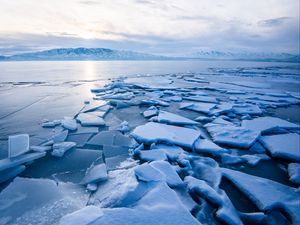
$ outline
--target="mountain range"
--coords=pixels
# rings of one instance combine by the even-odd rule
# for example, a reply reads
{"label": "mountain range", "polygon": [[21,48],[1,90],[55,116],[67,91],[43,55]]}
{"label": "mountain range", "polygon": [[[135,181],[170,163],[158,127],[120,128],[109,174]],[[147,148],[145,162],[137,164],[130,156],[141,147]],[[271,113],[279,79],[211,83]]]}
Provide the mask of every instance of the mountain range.
{"label": "mountain range", "polygon": [[19,54],[10,56],[0,56],[0,61],[13,61],[56,60],[198,60],[202,59],[209,60],[240,60],[263,61],[272,61],[295,62],[300,62],[300,56],[286,53],[261,53],[239,52],[232,52],[210,51],[201,51],[179,57],[171,57],[149,54],[137,52],[120,50],[116,50],[104,48],[59,48],[35,52]]}

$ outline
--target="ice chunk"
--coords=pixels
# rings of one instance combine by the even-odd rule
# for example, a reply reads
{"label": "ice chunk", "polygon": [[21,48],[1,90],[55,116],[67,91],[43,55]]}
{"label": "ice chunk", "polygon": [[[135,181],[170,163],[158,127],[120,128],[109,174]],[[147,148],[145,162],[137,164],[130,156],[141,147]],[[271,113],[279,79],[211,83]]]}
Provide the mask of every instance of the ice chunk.
{"label": "ice chunk", "polygon": [[36,159],[40,158],[45,156],[47,154],[44,152],[38,152],[34,153],[29,153],[17,156],[18,157],[8,158],[0,160],[0,171],[17,166],[21,164],[22,164],[33,161]]}
{"label": "ice chunk", "polygon": [[188,176],[183,180],[187,183],[189,192],[192,194],[197,195],[205,199],[213,204],[218,206],[218,209],[216,213],[216,217],[223,222],[229,225],[241,225],[243,224],[239,217],[238,213],[237,212],[229,199],[224,191],[220,190],[217,191],[210,186],[204,181],[203,180],[199,180],[190,176]]}
{"label": "ice chunk", "polygon": [[201,116],[200,116],[196,118],[195,121],[202,122],[204,123],[213,121],[213,119],[209,117]]}
{"label": "ice chunk", "polygon": [[173,225],[177,224],[184,225],[182,224],[196,225],[200,224],[183,205],[175,192],[171,189],[163,182],[162,183],[158,183],[155,187],[141,195],[141,199],[131,208],[109,208],[103,209],[104,215],[94,222],[94,225],[118,225],[126,220],[126,225],[134,225],[139,224],[156,225],[160,224],[167,225]]}
{"label": "ice chunk", "polygon": [[254,176],[244,173],[233,170],[222,168],[222,172],[224,176],[228,179],[248,197],[260,210],[265,211],[274,209],[278,209],[283,211],[288,214],[291,218],[293,224],[300,224],[299,204],[300,200],[299,190],[267,179]]}
{"label": "ice chunk", "polygon": [[102,183],[98,186],[98,190],[91,197],[89,203],[102,207],[113,207],[119,205],[121,205],[123,201],[129,193],[137,189],[139,184],[136,178],[133,167],[129,169],[122,169],[110,171],[108,173],[108,179],[106,182]]}
{"label": "ice chunk", "polygon": [[227,150],[220,147],[211,141],[207,139],[198,139],[195,143],[194,147],[194,151],[198,153],[209,153],[215,155],[222,154],[220,153],[228,152]]}
{"label": "ice chunk", "polygon": [[74,142],[63,142],[59,143],[55,143],[53,146],[53,150],[51,154],[56,157],[61,157],[63,156],[65,152],[76,146],[76,143]]}
{"label": "ice chunk", "polygon": [[77,116],[77,120],[79,120],[82,126],[103,126],[105,125],[105,121],[101,118],[92,114],[86,113],[81,113]]}
{"label": "ice chunk", "polygon": [[299,125],[289,122],[279,118],[273,117],[260,117],[252,120],[246,120],[242,121],[242,126],[248,129],[249,129],[263,133],[266,132],[276,129],[280,128],[289,129],[299,129],[300,127]]}
{"label": "ice chunk", "polygon": [[148,150],[140,151],[139,154],[140,159],[144,161],[153,161],[162,160],[166,160],[168,159],[167,156],[163,150],[158,149],[156,150]]}
{"label": "ice chunk", "polygon": [[33,179],[16,177],[12,183],[0,193],[0,211],[1,219],[5,218],[11,224],[57,224],[60,218],[65,215],[81,208],[85,206],[88,199],[88,195],[83,188],[77,185],[62,183],[56,183],[55,181],[46,179]]}
{"label": "ice chunk", "polygon": [[142,142],[148,144],[160,142],[164,142],[181,146],[192,148],[192,147],[194,143],[200,135],[200,132],[192,129],[174,126],[157,123],[151,122],[147,123],[147,124],[136,127],[132,133],[132,135],[138,142]]}
{"label": "ice chunk", "polygon": [[43,128],[52,128],[56,126],[56,125],[53,121],[49,121],[47,122],[43,122],[42,125]]}
{"label": "ice chunk", "polygon": [[103,162],[102,164],[94,165],[90,168],[87,171],[85,176],[81,182],[81,184],[96,183],[98,182],[107,180],[107,171],[106,166]]}
{"label": "ice chunk", "polygon": [[4,170],[0,171],[0,185],[3,181],[4,182],[16,176],[25,170],[26,167],[24,165],[20,165],[18,166]]}
{"label": "ice chunk", "polygon": [[158,113],[158,109],[154,106],[149,107],[147,110],[146,109],[143,113],[143,116],[146,118],[153,117],[151,116],[156,116]]}
{"label": "ice chunk", "polygon": [[49,151],[52,149],[52,146],[30,146],[30,150],[38,152],[42,152]]}
{"label": "ice chunk", "polygon": [[221,102],[223,103],[216,105],[216,107],[211,110],[210,114],[214,115],[219,114],[228,113],[232,111],[233,104],[225,102]]}
{"label": "ice chunk", "polygon": [[66,215],[61,218],[59,222],[59,225],[75,225],[73,224],[80,225],[84,225],[91,224],[97,219],[103,215],[101,208],[95,206],[89,205],[91,206],[87,206],[79,210],[72,213]]}
{"label": "ice chunk", "polygon": [[18,156],[19,155],[23,154],[29,151],[29,135],[27,134],[20,134],[18,135],[9,136],[8,139],[8,156],[9,158]]}
{"label": "ice chunk", "polygon": [[198,95],[195,96],[183,97],[184,100],[195,101],[203,102],[212,103],[218,103],[217,99],[215,97],[203,96],[196,96]]}
{"label": "ice chunk", "polygon": [[163,123],[177,125],[196,125],[199,123],[194,121],[179,115],[164,111],[159,111],[159,113],[157,119],[158,122]]}
{"label": "ice chunk", "polygon": [[125,133],[129,131],[130,131],[129,123],[127,121],[123,121],[120,125],[120,127],[118,129],[120,132]]}
{"label": "ice chunk", "polygon": [[164,161],[153,161],[155,162],[151,162],[149,165],[158,170],[165,176],[165,179],[168,185],[173,188],[174,187],[178,187],[183,186],[184,183],[183,182],[179,176],[176,171],[168,162]]}
{"label": "ice chunk", "polygon": [[153,167],[147,163],[143,163],[145,164],[140,165],[135,168],[135,173],[138,179],[139,180],[147,182],[154,181],[161,181],[165,180],[165,176],[158,170]]}
{"label": "ice chunk", "polygon": [[212,109],[216,107],[216,104],[210,103],[183,103],[180,105],[180,109],[186,109],[191,110],[202,113],[209,114],[210,114]]}
{"label": "ice chunk", "polygon": [[217,124],[213,123],[214,121],[213,122],[205,125],[204,126],[210,134],[212,137],[214,142],[218,144],[222,144],[234,147],[244,148],[248,148],[256,141],[260,134],[258,131],[254,131],[243,127],[239,127],[232,125],[221,124]]}
{"label": "ice chunk", "polygon": [[290,134],[286,134],[267,136],[261,136],[260,141],[263,145],[270,153],[273,157],[283,158],[286,159],[299,162],[300,160],[300,137],[298,134],[292,133],[288,133]]}
{"label": "ice chunk", "polygon": [[98,101],[93,101],[88,104],[87,103],[82,111],[83,113],[93,111],[101,107],[106,105],[107,103],[106,101],[102,101],[96,100]]}
{"label": "ice chunk", "polygon": [[259,106],[251,104],[240,104],[238,105],[234,105],[233,108],[233,112],[237,114],[241,114],[244,115],[242,114],[255,115],[260,115],[262,114],[262,110],[259,107]]}
{"label": "ice chunk", "polygon": [[70,130],[74,131],[75,130],[77,129],[77,125],[76,120],[70,117],[64,117],[64,119],[62,121],[62,126],[67,129]]}
{"label": "ice chunk", "polygon": [[155,146],[151,149],[154,150],[163,151],[166,155],[168,159],[168,160],[175,161],[180,154],[184,152],[182,148],[178,146],[172,145],[174,146],[168,145],[159,144],[157,145],[153,145]]}
{"label": "ice chunk", "polygon": [[288,166],[288,168],[289,180],[293,182],[294,183],[299,185],[300,183],[300,164],[298,163],[290,163]]}
{"label": "ice chunk", "polygon": [[147,100],[142,100],[142,104],[147,105],[158,105],[163,106],[167,106],[171,105],[169,103],[162,100],[156,99],[149,99]]}

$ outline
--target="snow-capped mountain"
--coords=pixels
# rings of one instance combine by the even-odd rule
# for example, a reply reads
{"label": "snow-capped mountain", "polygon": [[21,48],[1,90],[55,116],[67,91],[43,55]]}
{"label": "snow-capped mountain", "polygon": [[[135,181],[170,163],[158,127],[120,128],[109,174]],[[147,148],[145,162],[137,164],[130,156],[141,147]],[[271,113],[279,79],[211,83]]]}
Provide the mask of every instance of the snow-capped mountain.
{"label": "snow-capped mountain", "polygon": [[238,52],[231,52],[211,51],[198,51],[200,52],[193,53],[187,56],[191,58],[208,59],[212,59],[239,60],[247,60],[268,61],[292,61],[299,62],[300,60],[300,56],[286,53],[267,53],[261,52],[263,53],[251,52],[242,52],[244,51]]}
{"label": "snow-capped mountain", "polygon": [[36,52],[20,54],[16,55],[10,56],[5,57],[6,60],[145,60],[164,59],[164,57],[160,56],[153,55],[130,51],[125,51],[115,50],[104,48],[60,48],[58,49],[54,49]]}

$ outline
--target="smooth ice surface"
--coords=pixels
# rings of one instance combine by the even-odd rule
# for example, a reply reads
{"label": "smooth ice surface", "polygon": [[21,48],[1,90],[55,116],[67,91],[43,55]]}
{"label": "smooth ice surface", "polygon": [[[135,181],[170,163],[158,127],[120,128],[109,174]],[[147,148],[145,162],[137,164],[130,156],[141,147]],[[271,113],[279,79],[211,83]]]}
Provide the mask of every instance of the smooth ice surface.
{"label": "smooth ice surface", "polygon": [[200,132],[197,131],[192,129],[180,127],[169,125],[162,124],[151,122],[147,123],[147,124],[136,127],[132,133],[132,135],[137,141],[146,143],[148,144],[160,142],[164,142],[181,146],[192,148],[193,144],[197,139],[200,135]]}
{"label": "smooth ice surface", "polygon": [[144,161],[153,161],[162,160],[166,160],[168,159],[166,154],[163,150],[155,149],[153,150],[146,150],[140,151],[138,155],[139,155],[140,159]]}
{"label": "smooth ice surface", "polygon": [[94,165],[90,168],[87,171],[85,176],[81,182],[81,184],[96,183],[98,182],[107,180],[107,171],[106,166],[103,162],[102,164]]}
{"label": "smooth ice surface", "polygon": [[51,225],[57,223],[60,218],[65,215],[81,208],[85,206],[88,198],[88,196],[81,187],[71,184],[60,183],[57,185],[53,180],[43,179],[21,178],[17,177],[9,186],[0,193],[0,209],[1,221],[5,221],[10,224],[47,224]]}
{"label": "smooth ice surface", "polygon": [[273,157],[281,158],[290,160],[300,162],[300,138],[299,134],[291,133],[287,134],[284,134],[268,136],[261,136],[260,141],[263,145],[270,153]]}
{"label": "smooth ice surface", "polygon": [[157,121],[161,123],[171,124],[176,125],[196,125],[199,123],[195,121],[194,121],[179,115],[165,111],[160,110],[158,115],[157,117]]}
{"label": "smooth ice surface", "polygon": [[158,109],[154,106],[149,107],[147,110],[146,109],[143,113],[143,116],[146,118],[153,117],[151,116],[156,116],[158,113]]}
{"label": "smooth ice surface", "polygon": [[18,156],[19,155],[23,154],[29,151],[29,135],[27,134],[20,134],[18,135],[9,136],[8,139],[8,156],[9,158]]}
{"label": "smooth ice surface", "polygon": [[92,224],[95,220],[103,215],[101,208],[95,206],[89,205],[91,206],[87,206],[81,209],[66,215],[61,218],[59,222],[59,225],[85,225]]}
{"label": "smooth ice surface", "polygon": [[104,126],[105,124],[105,120],[104,122],[103,118],[97,116],[89,113],[81,113],[77,116],[77,120],[79,120],[82,126]]}
{"label": "smooth ice surface", "polygon": [[233,112],[237,114],[241,114],[256,115],[260,115],[262,114],[262,110],[258,107],[260,106],[249,104],[240,104],[238,105],[234,105],[233,108]]}
{"label": "smooth ice surface", "polygon": [[268,210],[277,209],[284,211],[289,214],[292,220],[293,224],[299,224],[300,222],[299,206],[300,200],[299,190],[276,182],[271,180],[250,175],[240,172],[233,170],[222,168],[222,172],[224,176],[232,182],[238,188],[253,201],[253,202],[259,209],[264,211]]}
{"label": "smooth ice surface", "polygon": [[158,181],[165,180],[165,176],[157,169],[153,167],[147,163],[143,163],[145,164],[140,165],[135,168],[135,173],[138,179],[139,180],[147,182],[154,181]]}

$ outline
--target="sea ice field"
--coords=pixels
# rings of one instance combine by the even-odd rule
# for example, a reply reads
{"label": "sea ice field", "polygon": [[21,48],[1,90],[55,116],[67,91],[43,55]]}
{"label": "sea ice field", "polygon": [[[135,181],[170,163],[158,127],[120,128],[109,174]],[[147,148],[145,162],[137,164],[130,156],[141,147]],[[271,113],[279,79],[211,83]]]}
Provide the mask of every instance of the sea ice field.
{"label": "sea ice field", "polygon": [[138,224],[161,225],[213,225],[300,224],[300,65],[296,63],[216,61],[73,61],[47,62],[4,62],[0,64],[0,225],[8,224],[113,225],[134,225]]}

